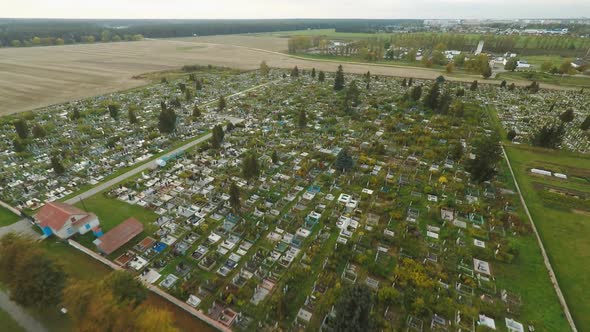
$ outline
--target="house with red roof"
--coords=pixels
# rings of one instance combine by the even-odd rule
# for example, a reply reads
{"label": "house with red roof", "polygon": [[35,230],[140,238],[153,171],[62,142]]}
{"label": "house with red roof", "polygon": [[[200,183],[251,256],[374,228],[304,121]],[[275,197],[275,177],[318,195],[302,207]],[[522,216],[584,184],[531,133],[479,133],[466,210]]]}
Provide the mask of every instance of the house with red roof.
{"label": "house with red roof", "polygon": [[76,234],[84,234],[98,227],[100,223],[98,218],[95,214],[84,211],[74,206],[65,203],[57,202],[48,202],[42,207],[34,217],[36,223],[42,230],[45,236],[54,235],[61,239],[67,239]]}

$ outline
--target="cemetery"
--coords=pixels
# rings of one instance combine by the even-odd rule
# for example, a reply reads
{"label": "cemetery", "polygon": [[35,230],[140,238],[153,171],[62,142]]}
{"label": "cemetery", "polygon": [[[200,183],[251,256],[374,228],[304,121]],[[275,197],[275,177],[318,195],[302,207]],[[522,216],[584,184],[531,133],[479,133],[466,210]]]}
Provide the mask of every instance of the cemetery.
{"label": "cemetery", "polygon": [[[498,174],[489,181],[474,181],[465,166],[475,158],[475,141],[493,134],[494,120],[486,114],[487,106],[506,102],[500,87],[485,87],[456,98],[446,111],[434,110],[411,96],[418,85],[426,92],[435,82],[415,80],[410,87],[396,78],[365,75],[344,75],[345,90],[334,93],[334,74],[321,81],[309,71],[270,71],[276,81],[228,101],[223,110],[215,103],[205,106],[196,124],[188,122],[192,111],[184,108],[174,137],[166,136],[129,136],[131,141],[144,139],[148,142],[133,150],[121,141],[117,152],[103,147],[100,162],[92,161],[94,140],[85,140],[88,162],[83,171],[69,171],[54,181],[65,189],[31,187],[31,177],[57,178],[43,163],[38,174],[25,174],[16,167],[8,170],[19,188],[39,205],[75,189],[62,183],[109,176],[105,166],[116,172],[117,162],[164,150],[172,140],[188,139],[217,126],[211,139],[75,205],[97,215],[104,235],[89,233],[74,236],[75,240],[184,302],[233,330],[337,330],[343,315],[337,308],[345,290],[360,285],[371,295],[371,318],[379,330],[422,331],[525,331],[551,331],[568,329],[545,271],[526,272],[541,257],[503,161],[497,164]],[[225,79],[218,72],[207,74],[207,81],[236,85],[229,93],[270,80],[256,72],[233,74]],[[130,217],[139,224],[128,241],[100,250],[99,240]],[[441,96],[450,95],[463,86],[459,83],[440,82]],[[141,99],[145,108],[159,109],[159,96],[154,96],[152,105]],[[172,89],[174,82],[156,84],[149,89]],[[225,123],[228,117],[243,119],[236,125]],[[213,92],[200,101],[218,98],[219,92]],[[112,121],[104,113],[97,123]],[[8,161],[21,157],[7,152]]]}

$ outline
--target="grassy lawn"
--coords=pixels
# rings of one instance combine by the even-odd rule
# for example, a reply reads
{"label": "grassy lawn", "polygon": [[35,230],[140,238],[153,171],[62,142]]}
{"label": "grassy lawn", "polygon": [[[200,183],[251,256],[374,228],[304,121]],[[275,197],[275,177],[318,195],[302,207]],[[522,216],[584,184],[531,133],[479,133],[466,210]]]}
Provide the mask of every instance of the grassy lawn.
{"label": "grassy lawn", "polygon": [[[590,318],[586,313],[590,312],[590,290],[587,286],[590,282],[590,267],[587,263],[590,259],[590,215],[579,214],[567,209],[559,209],[547,205],[533,186],[533,182],[544,182],[553,181],[530,175],[530,168],[551,165],[560,165],[565,169],[572,168],[590,170],[590,157],[566,152],[551,151],[523,146],[509,145],[506,149],[522,192],[545,246],[563,292],[577,326],[580,331],[590,330]],[[517,285],[522,279],[514,278],[512,282]],[[575,185],[564,182],[563,187]],[[523,250],[527,247],[524,241]],[[538,309],[545,306],[534,306]]]}
{"label": "grassy lawn", "polygon": [[0,227],[11,225],[21,219],[19,216],[13,213],[9,210],[3,207],[0,207]]}
{"label": "grassy lawn", "polygon": [[566,76],[552,75],[547,73],[533,72],[505,72],[499,73],[496,77],[496,79],[537,81],[537,82],[570,87],[586,87],[586,88],[590,87],[590,77],[586,76]]}
{"label": "grassy lawn", "polygon": [[0,321],[2,326],[2,330],[4,331],[17,332],[25,332],[25,329],[18,324],[8,313],[1,309],[0,310]]}

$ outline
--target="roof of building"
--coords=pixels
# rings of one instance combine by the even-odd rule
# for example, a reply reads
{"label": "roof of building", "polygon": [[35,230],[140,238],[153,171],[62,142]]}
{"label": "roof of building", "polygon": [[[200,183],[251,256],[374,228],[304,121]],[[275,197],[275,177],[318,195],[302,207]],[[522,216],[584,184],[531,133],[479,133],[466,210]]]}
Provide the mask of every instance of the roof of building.
{"label": "roof of building", "polygon": [[128,242],[143,231],[143,224],[134,218],[129,218],[94,241],[100,251],[106,254],[110,254]]}
{"label": "roof of building", "polygon": [[49,226],[51,228],[55,230],[60,230],[65,224],[69,220],[74,216],[81,215],[82,219],[78,219],[77,223],[81,221],[86,220],[90,217],[95,217],[95,215],[84,211],[74,206],[65,203],[57,202],[48,202],[43,206],[35,216],[35,218],[42,228]]}

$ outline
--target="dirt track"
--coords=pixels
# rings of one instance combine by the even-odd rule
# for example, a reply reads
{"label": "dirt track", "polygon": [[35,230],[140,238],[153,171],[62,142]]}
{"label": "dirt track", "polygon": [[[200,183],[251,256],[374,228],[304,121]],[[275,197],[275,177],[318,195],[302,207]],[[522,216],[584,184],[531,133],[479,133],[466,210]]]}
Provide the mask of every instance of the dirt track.
{"label": "dirt track", "polygon": [[[296,66],[307,69],[315,68],[326,71],[335,71],[339,63],[303,59],[289,56],[278,52],[287,48],[287,40],[283,38],[244,36],[212,36],[204,37],[117,43],[25,48],[10,48],[0,49],[0,106],[0,115],[26,111],[49,105],[139,86],[147,82],[131,78],[142,73],[174,69],[186,64],[210,64],[245,69],[256,69],[262,60],[266,60],[270,66],[288,68]],[[345,71],[351,73],[364,73],[370,70],[373,74],[432,79],[441,74],[437,71],[423,68],[400,67],[346,63]],[[458,80],[470,81],[474,78],[452,78]]]}

